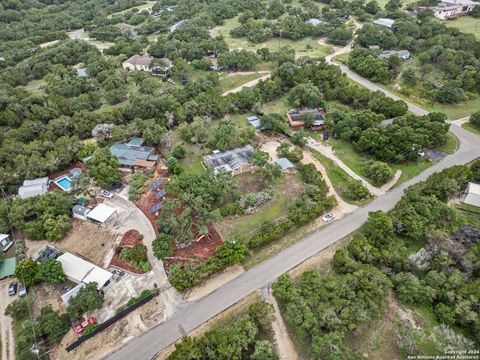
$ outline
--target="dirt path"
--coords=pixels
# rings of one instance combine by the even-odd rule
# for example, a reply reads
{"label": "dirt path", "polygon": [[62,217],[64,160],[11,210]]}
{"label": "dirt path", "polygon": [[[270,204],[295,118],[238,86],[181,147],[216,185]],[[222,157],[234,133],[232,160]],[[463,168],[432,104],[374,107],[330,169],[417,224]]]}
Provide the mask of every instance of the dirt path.
{"label": "dirt path", "polygon": [[397,170],[394,175],[393,178],[381,187],[380,190],[384,193],[386,192],[396,184],[402,174],[402,172],[401,170]]}
{"label": "dirt path", "polygon": [[272,305],[274,309],[275,313],[275,320],[272,325],[274,334],[274,338],[280,360],[301,360],[295,349],[294,345],[290,337],[286,326],[283,320],[278,304],[272,294],[270,288],[263,288],[262,291],[262,296],[264,300]]}
{"label": "dirt path", "polygon": [[468,122],[469,122],[470,118],[470,116],[462,118],[452,121],[451,122],[456,124],[460,126]]}
{"label": "dirt path", "polygon": [[307,164],[312,163],[322,175],[324,180],[327,185],[329,189],[328,195],[333,196],[337,199],[337,206],[331,211],[337,216],[335,217],[340,217],[353,211],[358,207],[356,206],[345,202],[342,198],[336,191],[328,176],[327,172],[324,166],[315,158],[311,154],[308,150],[304,150],[302,162],[303,164]]}
{"label": "dirt path", "polygon": [[108,42],[96,42],[92,39],[87,37],[82,37],[82,36],[85,32],[83,28],[81,28],[67,33],[68,37],[73,40],[83,40],[96,47],[100,50],[107,49],[114,45],[114,43]]}
{"label": "dirt path", "polygon": [[307,146],[319,152],[323,155],[326,156],[332,160],[341,168],[348,174],[355,179],[361,180],[364,186],[369,190],[372,195],[378,196],[382,195],[385,191],[382,191],[382,189],[375,187],[362,177],[357,174],[352,170],[341,160],[337,157],[332,148],[321,143],[315,140],[310,138],[307,143]]}
{"label": "dirt path", "polygon": [[1,349],[1,353],[0,360],[15,360],[15,345],[14,341],[12,323],[12,319],[4,314],[4,312],[9,303],[11,303],[16,297],[12,297],[8,296],[8,286],[11,280],[5,279],[0,282],[0,333]]}
{"label": "dirt path", "polygon": [[[245,83],[238,87],[227,91],[222,94],[222,96],[225,96],[231,93],[236,93],[240,91],[244,88],[248,88],[256,86],[260,80],[265,80],[269,78],[270,78],[271,75],[268,71],[267,74],[251,81]],[[236,75],[240,73],[234,73],[236,74],[232,74],[232,75]],[[248,73],[243,73],[246,74]]]}

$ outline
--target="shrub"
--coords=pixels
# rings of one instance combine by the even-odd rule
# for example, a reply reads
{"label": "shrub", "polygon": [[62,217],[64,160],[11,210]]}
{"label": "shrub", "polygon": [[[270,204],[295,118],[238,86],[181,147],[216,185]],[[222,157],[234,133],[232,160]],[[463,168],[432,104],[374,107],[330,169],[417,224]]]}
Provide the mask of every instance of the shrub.
{"label": "shrub", "polygon": [[370,196],[370,193],[368,189],[362,184],[361,180],[357,179],[352,179],[342,186],[342,191],[344,195],[348,198],[352,200],[362,200]]}
{"label": "shrub", "polygon": [[162,233],[157,236],[157,237],[152,243],[153,252],[154,254],[158,259],[163,261],[166,257],[168,257],[172,255],[173,251],[172,247],[173,239],[172,237],[163,233]]}
{"label": "shrub", "polygon": [[387,164],[383,162],[373,160],[367,161],[366,168],[367,176],[374,181],[375,184],[382,185],[386,183],[393,178],[394,172],[392,168]]}
{"label": "shrub", "polygon": [[82,336],[85,336],[91,333],[96,330],[99,326],[99,324],[97,323],[92,323],[94,324],[89,324],[85,327],[83,331]]}

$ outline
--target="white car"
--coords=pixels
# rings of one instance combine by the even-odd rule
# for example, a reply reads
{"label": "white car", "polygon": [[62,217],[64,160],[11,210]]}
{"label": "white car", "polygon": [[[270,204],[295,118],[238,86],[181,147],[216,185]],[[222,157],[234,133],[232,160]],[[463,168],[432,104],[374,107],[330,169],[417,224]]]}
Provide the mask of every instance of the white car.
{"label": "white car", "polygon": [[419,157],[425,157],[426,154],[424,150],[419,150],[417,154]]}
{"label": "white car", "polygon": [[333,213],[329,213],[327,214],[321,219],[325,222],[329,222],[335,218],[335,215]]}
{"label": "white car", "polygon": [[114,194],[106,190],[101,190],[100,193],[101,196],[109,199],[113,198]]}

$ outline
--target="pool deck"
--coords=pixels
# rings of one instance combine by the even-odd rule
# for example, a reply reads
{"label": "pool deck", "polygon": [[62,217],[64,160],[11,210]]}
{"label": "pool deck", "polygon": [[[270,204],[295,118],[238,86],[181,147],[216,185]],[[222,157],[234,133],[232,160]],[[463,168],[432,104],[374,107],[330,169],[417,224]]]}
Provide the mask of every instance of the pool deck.
{"label": "pool deck", "polygon": [[74,164],[73,164],[66,169],[64,170],[55,172],[48,175],[49,179],[52,180],[49,189],[49,191],[65,191],[62,187],[58,185],[55,181],[60,179],[64,177],[69,177],[69,173],[71,169],[76,168],[80,168],[85,173],[87,169],[87,165],[80,161],[79,161]]}

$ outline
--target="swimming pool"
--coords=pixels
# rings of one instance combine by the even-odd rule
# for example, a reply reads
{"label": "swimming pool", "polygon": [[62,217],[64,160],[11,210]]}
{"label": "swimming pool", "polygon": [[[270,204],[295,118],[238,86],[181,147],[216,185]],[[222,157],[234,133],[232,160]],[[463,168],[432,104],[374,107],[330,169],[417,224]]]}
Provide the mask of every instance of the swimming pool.
{"label": "swimming pool", "polygon": [[72,186],[72,182],[69,177],[64,177],[57,180],[55,180],[55,183],[63,190],[67,192],[71,190]]}

